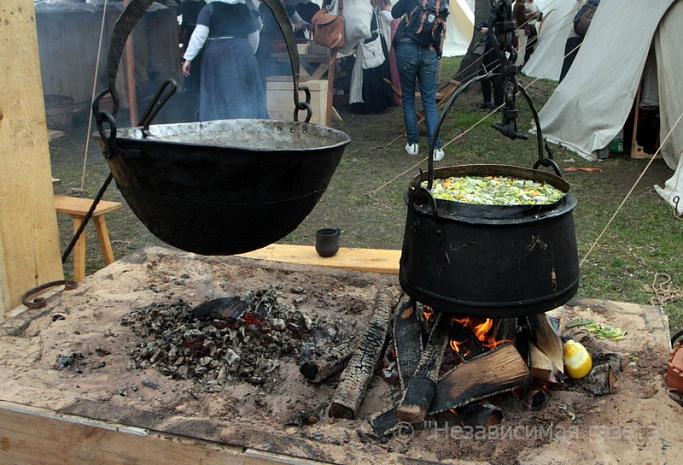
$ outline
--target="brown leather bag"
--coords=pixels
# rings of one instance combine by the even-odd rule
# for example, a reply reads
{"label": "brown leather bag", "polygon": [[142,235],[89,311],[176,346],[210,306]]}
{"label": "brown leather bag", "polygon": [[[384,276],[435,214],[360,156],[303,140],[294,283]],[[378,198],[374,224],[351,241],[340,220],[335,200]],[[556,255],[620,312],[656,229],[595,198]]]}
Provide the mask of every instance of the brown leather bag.
{"label": "brown leather bag", "polygon": [[315,13],[311,20],[313,35],[313,41],[318,44],[331,48],[341,48],[345,47],[345,27],[344,19],[341,13],[342,7],[340,2],[339,14],[335,15],[329,14],[325,7]]}

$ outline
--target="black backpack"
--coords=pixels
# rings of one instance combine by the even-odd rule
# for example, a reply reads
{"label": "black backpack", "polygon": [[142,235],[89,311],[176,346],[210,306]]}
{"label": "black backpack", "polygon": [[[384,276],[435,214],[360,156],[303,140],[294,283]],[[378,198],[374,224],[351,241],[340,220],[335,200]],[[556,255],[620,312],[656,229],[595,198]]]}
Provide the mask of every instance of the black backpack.
{"label": "black backpack", "polygon": [[418,0],[418,5],[411,12],[406,15],[406,23],[405,34],[420,44],[426,46],[434,45],[438,47],[449,11],[448,0]]}

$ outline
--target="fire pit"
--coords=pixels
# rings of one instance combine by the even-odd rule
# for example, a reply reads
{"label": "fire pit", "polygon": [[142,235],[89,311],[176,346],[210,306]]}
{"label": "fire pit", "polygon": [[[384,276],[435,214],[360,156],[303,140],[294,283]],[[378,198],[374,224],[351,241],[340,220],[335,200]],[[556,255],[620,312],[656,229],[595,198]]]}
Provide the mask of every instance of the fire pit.
{"label": "fire pit", "polygon": [[[209,257],[149,246],[84,279],[76,291],[67,291],[49,300],[46,308],[25,313],[1,325],[0,346],[4,378],[0,380],[2,431],[12,448],[27,444],[27,454],[48,453],[74,457],[82,446],[97,455],[111,433],[131,457],[162,456],[182,443],[189,449],[177,453],[197,460],[229,450],[241,456],[229,460],[311,460],[324,463],[464,463],[527,464],[612,462],[627,456],[631,461],[675,462],[680,406],[668,397],[663,373],[670,349],[666,321],[659,307],[590,300],[574,300],[565,305],[565,322],[587,319],[617,325],[628,333],[621,341],[600,340],[578,325],[562,333],[584,343],[592,355],[618,353],[623,363],[612,394],[598,395],[586,390],[583,380],[568,380],[562,384],[532,382],[458,407],[427,416],[422,423],[392,429],[388,435],[378,434],[372,424],[379,414],[399,404],[404,394],[391,354],[395,339],[378,341],[381,352],[354,418],[331,418],[329,414],[346,371],[315,381],[303,375],[300,364],[307,348],[324,349],[331,335],[340,354],[370,345],[363,342],[379,309],[390,301],[389,317],[394,323],[406,299],[397,300],[400,289],[397,276],[345,271],[233,257]],[[206,366],[206,372],[186,377],[166,373],[168,353],[160,341],[175,341],[175,327],[186,326],[187,337],[230,322],[214,317],[228,307],[240,313],[241,323],[217,330],[235,338],[230,347],[247,363],[233,361],[222,384],[213,363],[235,358],[222,346],[203,344],[187,371]],[[508,380],[517,371],[495,361],[525,358],[506,341],[461,365],[450,343],[465,340],[456,333],[449,333],[441,363],[442,373],[470,371],[477,375],[454,377],[451,386],[482,380],[483,372]],[[310,332],[297,339],[292,330],[299,311],[303,326],[334,328],[337,334]],[[283,354],[267,350],[271,342],[254,326],[269,324],[271,337],[282,336]],[[16,435],[32,435],[46,430],[39,444],[15,441]],[[433,324],[415,312],[420,329],[420,336],[430,334]],[[251,314],[260,301],[272,309],[262,321]],[[489,430],[468,426],[473,416],[493,427]],[[219,298],[228,305],[205,306],[206,313],[188,314]],[[46,431],[61,431],[75,440],[66,442]],[[182,339],[192,351],[201,346],[195,339]],[[234,296],[245,301],[247,308],[229,305]],[[159,335],[142,333],[156,322]],[[445,373],[437,379],[438,400],[441,389]],[[79,423],[58,421],[65,414]],[[141,314],[160,316],[149,322]],[[307,361],[315,361],[316,352],[311,350]],[[477,368],[489,358],[488,369]]]}

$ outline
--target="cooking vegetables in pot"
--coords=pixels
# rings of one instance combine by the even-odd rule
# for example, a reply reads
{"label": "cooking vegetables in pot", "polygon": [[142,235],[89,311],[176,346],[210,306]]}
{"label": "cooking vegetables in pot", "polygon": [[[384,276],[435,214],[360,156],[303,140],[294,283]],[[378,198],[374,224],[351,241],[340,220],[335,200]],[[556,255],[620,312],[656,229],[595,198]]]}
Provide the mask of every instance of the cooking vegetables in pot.
{"label": "cooking vegetables in pot", "polygon": [[[432,195],[438,199],[483,205],[500,205],[504,206],[517,205],[528,205],[551,204],[562,198],[566,193],[547,183],[524,179],[496,176],[466,176],[464,177],[450,177],[446,179],[435,179],[432,188]],[[422,187],[427,188],[427,182],[422,182]]]}

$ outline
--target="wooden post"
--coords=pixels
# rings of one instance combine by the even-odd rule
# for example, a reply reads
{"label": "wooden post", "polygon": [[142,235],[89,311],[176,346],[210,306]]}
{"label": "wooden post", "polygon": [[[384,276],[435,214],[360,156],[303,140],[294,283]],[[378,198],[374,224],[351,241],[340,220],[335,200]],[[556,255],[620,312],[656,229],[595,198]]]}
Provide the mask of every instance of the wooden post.
{"label": "wooden post", "polygon": [[44,101],[39,61],[34,4],[32,0],[3,0],[0,9],[0,22],[3,26],[3,45],[0,49],[0,80],[4,89],[0,93],[0,191],[0,305],[0,320],[4,318],[5,312],[19,305],[24,292],[46,282],[63,279],[58,229],[53,201],[53,192]]}

